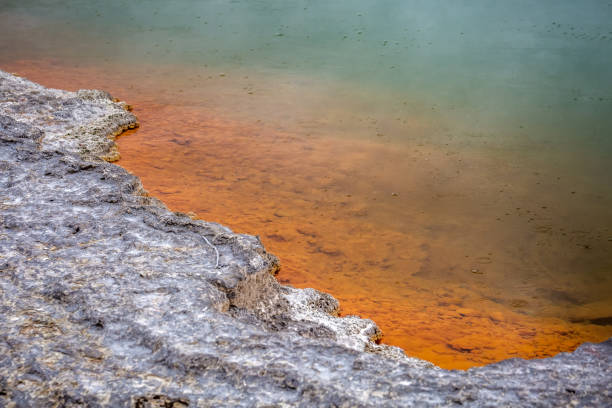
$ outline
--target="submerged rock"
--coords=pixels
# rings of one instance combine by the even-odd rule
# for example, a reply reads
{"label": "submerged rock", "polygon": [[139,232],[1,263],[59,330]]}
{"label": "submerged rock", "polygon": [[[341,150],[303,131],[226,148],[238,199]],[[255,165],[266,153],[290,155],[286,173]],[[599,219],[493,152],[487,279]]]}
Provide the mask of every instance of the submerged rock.
{"label": "submerged rock", "polygon": [[113,136],[138,123],[125,104],[113,102],[108,94],[98,91],[69,92],[49,89],[0,71],[0,406],[101,406],[126,407],[247,406],[431,406],[466,404],[477,406],[519,406],[612,405],[611,375],[612,341],[583,345],[574,352],[540,360],[514,359],[466,371],[442,370],[426,362],[408,357],[398,348],[375,344],[381,333],[373,322],[355,317],[336,317],[338,303],[330,296],[312,289],[302,290],[280,285],[273,276],[279,265],[276,257],[266,252],[257,237],[233,233],[229,228],[170,211],[159,201],[147,195],[138,179],[121,168],[101,159],[117,159]]}

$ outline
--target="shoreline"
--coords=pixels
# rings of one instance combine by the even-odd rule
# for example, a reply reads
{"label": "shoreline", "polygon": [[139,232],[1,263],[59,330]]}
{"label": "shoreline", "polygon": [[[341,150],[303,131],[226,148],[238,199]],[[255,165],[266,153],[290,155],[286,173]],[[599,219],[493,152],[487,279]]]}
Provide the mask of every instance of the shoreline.
{"label": "shoreline", "polygon": [[[3,329],[25,343],[42,336],[50,347],[31,353],[29,360],[46,360],[50,349],[75,349],[73,366],[79,387],[70,391],[122,406],[137,398],[148,398],[162,388],[164,397],[204,405],[205,384],[218,392],[229,387],[237,394],[236,405],[249,405],[247,396],[253,391],[258,403],[307,403],[328,405],[338,398],[339,405],[411,404],[450,404],[456,400],[480,404],[568,403],[579,396],[584,403],[604,404],[612,398],[606,381],[612,357],[612,342],[581,345],[577,351],[542,360],[509,360],[463,372],[441,370],[426,362],[405,356],[399,349],[374,343],[381,334],[373,321],[353,317],[334,318],[339,303],[329,295],[310,289],[297,289],[280,285],[272,275],[278,267],[278,259],[266,252],[258,238],[231,232],[228,228],[169,211],[162,202],[147,195],[139,180],[118,166],[100,160],[118,157],[113,137],[138,122],[124,104],[113,102],[108,94],[98,91],[69,92],[48,89],[0,71],[0,89],[15,100],[0,103],[6,164],[9,189],[20,184],[23,202],[29,203],[25,213],[1,214],[9,230],[6,254],[12,255],[2,268],[25,278],[23,287],[3,279],[18,294],[36,293],[40,308],[63,314],[63,319],[50,319],[41,329],[36,319],[26,318],[14,299],[3,306],[25,321],[2,322]],[[7,368],[13,369],[12,374],[0,377],[1,399],[35,402],[40,394],[48,401],[60,398],[35,380],[29,391],[14,393],[17,382],[32,370],[20,362],[28,354],[10,349]],[[61,221],[85,216],[89,207],[109,216],[104,223],[94,218],[67,227],[89,237],[81,243],[73,237],[54,236],[43,215],[64,211]],[[107,379],[120,375],[107,368],[121,365],[139,373],[137,382],[116,383],[111,394],[91,377],[96,363],[105,366]],[[58,204],[40,203],[46,196],[32,197],[24,193],[32,182],[61,197],[61,186],[71,188],[78,181],[76,201],[60,200]],[[102,344],[89,344],[97,362],[90,366],[87,354],[78,350],[79,329],[102,336]],[[108,276],[102,267],[105,254],[121,251],[129,247],[129,262],[108,265]],[[60,345],[44,331],[56,326],[59,333],[74,332],[71,342]],[[76,259],[80,257],[78,248],[86,253],[87,262],[68,262],[52,253],[63,247]],[[33,237],[18,214],[26,214],[29,222],[47,229],[47,235]],[[256,378],[255,385],[243,385],[226,377],[218,382],[218,369],[241,378]],[[54,269],[54,275],[26,276],[28,268],[41,270],[43,264]],[[538,389],[538,382],[519,373],[524,368],[549,384]],[[25,169],[39,177],[15,181],[15,175]],[[274,362],[270,370],[258,375],[268,357]],[[580,374],[572,378],[557,375],[561,369]],[[77,289],[64,286],[77,273]],[[165,381],[146,379],[157,372],[164,374]],[[211,332],[224,339],[220,344],[207,337]],[[28,243],[35,248],[34,254],[21,251]],[[139,301],[140,286],[151,286]],[[21,205],[20,201],[4,209],[10,212]],[[147,350],[128,350],[130,343]],[[427,386],[414,388],[414,378]],[[112,242],[96,249],[100,240]],[[65,365],[56,372],[67,376]],[[387,392],[377,396],[375,391],[382,387]],[[276,395],[266,390],[284,390]],[[92,267],[92,258],[101,261]]]}
{"label": "shoreline", "polygon": [[[116,140],[123,158],[118,164],[139,177],[151,194],[162,199],[172,210],[195,213],[204,220],[217,220],[237,232],[260,235],[265,247],[283,261],[277,280],[299,288],[313,287],[331,294],[341,302],[341,314],[353,314],[373,319],[385,334],[382,342],[410,350],[411,355],[443,367],[464,369],[513,357],[542,358],[573,350],[582,342],[602,342],[612,335],[612,326],[588,324],[589,319],[609,316],[611,308],[605,296],[610,283],[604,271],[609,260],[606,250],[612,243],[606,241],[610,198],[598,199],[586,184],[566,173],[582,173],[570,164],[564,172],[541,163],[566,163],[565,159],[543,156],[538,164],[529,160],[507,167],[513,156],[478,150],[456,152],[463,142],[442,149],[426,143],[417,153],[407,147],[334,139],[332,129],[316,120],[306,121],[326,132],[312,139],[298,128],[278,132],[279,121],[258,124],[261,115],[241,119],[229,111],[256,100],[251,94],[247,103],[231,96],[245,84],[229,70],[226,77],[215,79],[210,89],[186,70],[164,76],[171,68],[142,66],[118,69],[33,60],[7,63],[4,68],[49,87],[74,91],[83,88],[103,89],[132,104],[142,126]],[[191,96],[184,84],[174,82],[177,75],[194,84]],[[392,174],[407,174],[397,184]],[[514,185],[499,194],[501,183]],[[258,105],[266,105],[270,99],[260,99]],[[589,250],[574,244],[589,243]],[[531,168],[549,176],[532,174]],[[474,267],[484,274],[471,273]],[[293,111],[293,104],[283,109]]]}
{"label": "shoreline", "polygon": [[[171,67],[136,66],[117,69],[34,60],[5,63],[5,68],[46,86],[61,89],[103,89],[132,104],[143,126],[116,140],[123,158],[118,164],[139,177],[151,194],[162,199],[171,210],[197,214],[202,219],[220,221],[235,231],[261,236],[265,248],[283,260],[278,281],[300,288],[312,287],[333,295],[341,304],[341,314],[352,314],[373,319],[385,334],[382,342],[410,350],[410,355],[449,369],[465,369],[514,357],[541,358],[572,350],[584,342],[601,342],[612,336],[612,326],[588,324],[589,319],[609,316],[610,302],[603,301],[609,282],[603,270],[609,261],[606,223],[610,199],[598,199],[580,179],[568,178],[572,165],[563,172],[528,161],[494,170],[492,163],[513,163],[512,156],[475,149],[453,153],[463,142],[444,148],[426,144],[417,151],[389,144],[335,139],[332,130],[314,118],[307,122],[325,132],[311,139],[299,128],[279,131],[280,122],[258,115],[248,118],[230,113],[233,106],[244,111],[244,104],[266,105],[269,99],[248,95],[250,103],[231,96],[246,83],[229,70],[226,77],[202,81],[185,70],[169,75]],[[568,164],[559,158],[545,156],[540,161]],[[298,104],[283,108],[299,115]],[[502,184],[514,185],[503,193],[497,193]],[[588,242],[591,248],[576,247],[575,242]],[[407,174],[396,184],[394,174]],[[190,95],[184,82],[194,83]],[[531,167],[547,177],[531,174]],[[578,193],[565,198],[580,185]],[[300,94],[310,95],[302,86]]]}

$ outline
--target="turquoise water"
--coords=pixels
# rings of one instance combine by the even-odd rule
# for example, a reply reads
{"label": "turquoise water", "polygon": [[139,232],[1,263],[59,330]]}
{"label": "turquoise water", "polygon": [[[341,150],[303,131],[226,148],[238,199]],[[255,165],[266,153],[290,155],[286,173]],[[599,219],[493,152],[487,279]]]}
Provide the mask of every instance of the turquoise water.
{"label": "turquoise water", "polygon": [[[490,132],[489,138],[518,138],[556,143],[582,143],[611,151],[612,111],[612,3],[605,1],[514,1],[510,2],[472,1],[132,1],[5,1],[0,6],[3,17],[0,59],[46,55],[61,59],[102,64],[106,62],[205,65],[223,70],[245,67],[272,75],[291,73],[347,82],[359,88],[372,87],[378,93],[389,92],[389,105],[415,100],[446,118],[460,118],[474,131]],[[16,50],[15,41],[22,46]]]}

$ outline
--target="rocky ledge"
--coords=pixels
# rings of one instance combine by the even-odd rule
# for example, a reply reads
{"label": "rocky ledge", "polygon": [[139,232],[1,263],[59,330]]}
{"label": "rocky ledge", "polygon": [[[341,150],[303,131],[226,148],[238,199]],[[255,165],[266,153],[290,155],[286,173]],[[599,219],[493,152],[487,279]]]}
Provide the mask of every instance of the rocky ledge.
{"label": "rocky ledge", "polygon": [[442,370],[426,362],[405,356],[400,349],[375,344],[381,333],[373,322],[355,317],[337,317],[338,302],[330,296],[312,289],[300,290],[278,284],[273,275],[278,269],[278,260],[266,251],[257,237],[233,233],[229,228],[169,211],[160,201],[148,196],[137,178],[108,161],[119,157],[112,139],[123,130],[137,126],[137,119],[105,92],[85,90],[74,93],[46,88],[0,70],[0,407],[69,406],[155,407],[220,406],[439,406],[465,404],[476,406],[612,406],[611,374],[612,342],[584,345],[574,352],[540,360],[514,359],[466,371]]}

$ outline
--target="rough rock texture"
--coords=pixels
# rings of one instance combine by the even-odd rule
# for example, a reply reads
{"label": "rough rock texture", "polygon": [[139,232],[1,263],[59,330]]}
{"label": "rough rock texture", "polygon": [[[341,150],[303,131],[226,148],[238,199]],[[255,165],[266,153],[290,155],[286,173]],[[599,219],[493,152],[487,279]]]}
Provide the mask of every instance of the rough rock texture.
{"label": "rough rock texture", "polygon": [[446,371],[423,361],[406,357],[399,349],[374,344],[380,332],[373,322],[355,317],[334,318],[338,305],[331,296],[312,290],[299,290],[279,285],[272,275],[279,267],[276,258],[265,251],[257,237],[235,234],[225,227],[169,211],[160,201],[147,196],[138,179],[119,167],[101,160],[118,157],[111,138],[123,129],[137,125],[136,118],[103,92],[50,90],[0,71],[0,407],[63,406],[162,407],[209,406],[431,406],[466,404],[477,406],[612,406],[612,342],[582,345],[577,351],[542,360],[514,359],[466,371]]}

